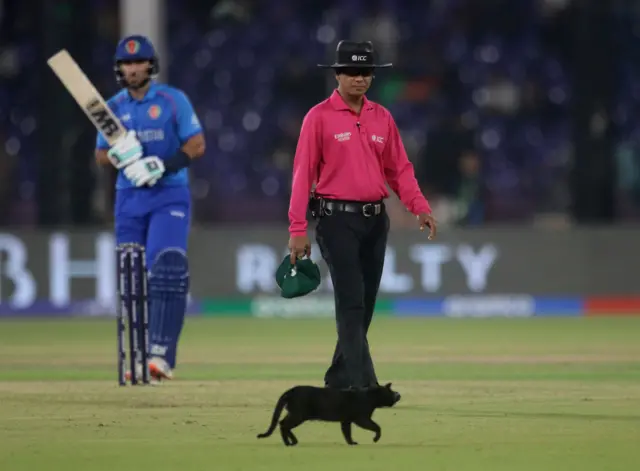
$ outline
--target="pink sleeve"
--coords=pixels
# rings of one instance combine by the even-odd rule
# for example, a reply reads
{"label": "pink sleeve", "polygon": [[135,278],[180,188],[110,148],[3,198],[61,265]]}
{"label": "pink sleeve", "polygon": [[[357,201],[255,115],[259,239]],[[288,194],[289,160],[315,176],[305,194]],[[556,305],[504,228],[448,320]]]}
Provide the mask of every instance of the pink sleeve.
{"label": "pink sleeve", "polygon": [[391,188],[398,196],[406,208],[412,213],[416,215],[423,213],[431,214],[431,210],[430,206],[420,189],[415,176],[413,165],[409,160],[394,119],[389,114],[389,135],[387,144],[384,153],[384,158],[385,176],[388,183]]}
{"label": "pink sleeve", "polygon": [[311,188],[317,175],[317,170],[321,152],[321,143],[320,120],[317,111],[311,110],[305,117],[302,123],[301,129],[293,164],[293,173],[291,197],[288,215],[290,224],[289,229],[290,235],[294,236],[305,235],[308,223],[306,217]]}

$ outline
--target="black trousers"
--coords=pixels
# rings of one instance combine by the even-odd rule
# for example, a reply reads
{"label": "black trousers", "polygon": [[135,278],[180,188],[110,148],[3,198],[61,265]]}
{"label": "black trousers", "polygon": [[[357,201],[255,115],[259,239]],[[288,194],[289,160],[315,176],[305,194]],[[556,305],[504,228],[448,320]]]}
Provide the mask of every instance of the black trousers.
{"label": "black trousers", "polygon": [[367,334],[372,320],[383,269],[389,225],[389,219],[386,212],[368,217],[360,213],[334,211],[333,214],[324,216],[319,219],[316,230],[316,238],[323,258],[328,265],[334,289],[336,318],[338,339],[331,365],[325,375],[325,385],[333,388],[366,387],[378,383],[367,339]]}

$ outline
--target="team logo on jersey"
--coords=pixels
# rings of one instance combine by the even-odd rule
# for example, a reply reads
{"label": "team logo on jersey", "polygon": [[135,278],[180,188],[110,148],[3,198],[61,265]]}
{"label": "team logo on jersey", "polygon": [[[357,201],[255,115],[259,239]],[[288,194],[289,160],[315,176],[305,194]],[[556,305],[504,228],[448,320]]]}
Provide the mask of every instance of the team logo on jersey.
{"label": "team logo on jersey", "polygon": [[151,105],[148,110],[148,114],[152,119],[156,119],[160,116],[161,112],[161,110],[160,106],[156,105]]}
{"label": "team logo on jersey", "polygon": [[125,46],[126,50],[129,54],[136,54],[139,50],[140,49],[140,45],[138,41],[134,40],[131,40],[127,42]]}

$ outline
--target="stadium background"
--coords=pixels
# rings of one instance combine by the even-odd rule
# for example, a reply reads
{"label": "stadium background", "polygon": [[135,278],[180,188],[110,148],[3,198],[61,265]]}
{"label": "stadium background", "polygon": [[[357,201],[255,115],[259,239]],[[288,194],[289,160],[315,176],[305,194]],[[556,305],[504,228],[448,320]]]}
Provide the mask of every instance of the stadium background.
{"label": "stadium background", "polygon": [[[379,73],[370,94],[394,113],[423,190],[428,195],[442,226],[439,244],[428,244],[414,229],[414,220],[393,197],[390,203],[394,238],[382,288],[381,311],[399,315],[446,315],[450,295],[490,315],[493,307],[505,315],[574,315],[639,310],[636,241],[640,209],[640,132],[637,52],[640,44],[636,1],[502,0],[399,1],[175,0],[21,2],[4,0],[0,9],[0,314],[111,314],[113,302],[110,239],[113,173],[96,170],[92,154],[95,131],[46,65],[45,59],[64,46],[71,52],[106,97],[117,90],[111,70],[114,45],[120,36],[134,31],[150,35],[160,50],[162,77],[190,94],[207,132],[207,156],[193,166],[194,226],[192,257],[194,264],[193,313],[212,315],[257,311],[262,302],[283,311],[292,307],[278,299],[268,272],[286,244],[286,220],[293,153],[302,116],[311,106],[326,97],[334,85],[333,76],[314,67],[331,58],[338,38],[373,39],[381,56],[396,67]],[[330,314],[325,292],[297,303],[301,315],[317,310]],[[250,264],[255,264],[260,280],[242,279]],[[549,282],[550,265],[557,275]]]}
{"label": "stadium background", "polygon": [[[640,141],[639,100],[640,3],[627,0],[0,0],[0,469],[10,471],[266,470],[293,471],[359,470],[506,471],[627,471],[639,461],[640,253]],[[294,384],[320,385],[336,341],[329,279],[314,295],[291,301],[278,297],[272,274],[286,247],[291,162],[303,113],[330,93],[335,79],[315,66],[332,58],[338,38],[373,39],[382,58],[396,67],[378,73],[370,95],[393,111],[419,180],[440,221],[438,240],[430,243],[394,197],[389,201],[392,229],[377,313],[368,336],[380,381],[392,381],[403,400],[391,410],[375,412],[384,434],[376,445],[364,430],[353,430],[360,447],[346,447],[335,424],[304,424],[297,433],[302,444],[291,451],[275,437],[258,441],[280,393]],[[112,71],[113,50],[120,36],[134,32],[150,35],[159,50],[163,79],[189,93],[206,128],[207,154],[192,169],[195,223],[190,247],[192,296],[179,351],[175,380],[152,389],[117,386],[114,257],[112,227],[113,172],[97,171],[93,156],[95,131],[46,64],[46,58],[64,47],[70,51],[105,96],[117,91]]]}

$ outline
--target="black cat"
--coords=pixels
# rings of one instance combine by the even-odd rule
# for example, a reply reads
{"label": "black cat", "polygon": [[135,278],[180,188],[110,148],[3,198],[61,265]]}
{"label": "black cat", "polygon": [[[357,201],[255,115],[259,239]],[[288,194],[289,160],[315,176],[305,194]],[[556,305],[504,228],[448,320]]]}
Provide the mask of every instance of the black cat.
{"label": "black cat", "polygon": [[275,429],[283,409],[286,408],[288,413],[280,422],[280,429],[283,441],[288,446],[295,445],[299,442],[291,430],[309,420],[340,422],[343,435],[349,445],[358,445],[351,437],[351,424],[353,423],[365,429],[375,432],[374,442],[379,441],[381,434],[381,427],[371,419],[374,409],[394,406],[401,398],[399,393],[391,389],[391,382],[384,386],[377,386],[361,390],[355,389],[345,390],[307,386],[297,386],[290,389],[283,394],[277,402],[269,429],[264,434],[259,434],[257,438],[264,438],[270,436]]}

